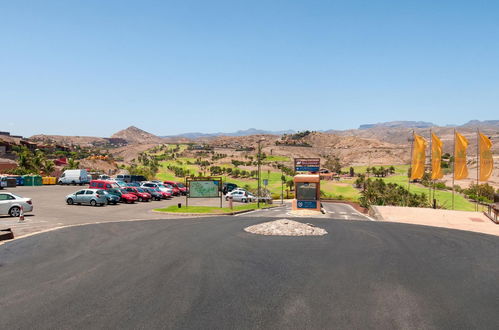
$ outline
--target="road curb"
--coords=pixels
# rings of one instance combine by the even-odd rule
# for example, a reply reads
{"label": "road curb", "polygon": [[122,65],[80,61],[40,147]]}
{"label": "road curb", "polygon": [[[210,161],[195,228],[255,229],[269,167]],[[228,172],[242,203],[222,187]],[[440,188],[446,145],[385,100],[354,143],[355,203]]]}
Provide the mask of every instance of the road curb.
{"label": "road curb", "polygon": [[385,221],[385,220],[382,216],[378,210],[376,206],[371,206],[370,205],[368,214],[375,219],[381,221]]}
{"label": "road curb", "polygon": [[[187,216],[219,216],[234,215],[246,213],[261,210],[263,209],[251,209],[249,210],[244,210],[225,213],[185,213],[167,212],[157,211],[153,210],[152,212],[162,214],[170,215]],[[278,206],[274,206],[263,208],[264,209],[270,209],[280,207],[280,205]]]}

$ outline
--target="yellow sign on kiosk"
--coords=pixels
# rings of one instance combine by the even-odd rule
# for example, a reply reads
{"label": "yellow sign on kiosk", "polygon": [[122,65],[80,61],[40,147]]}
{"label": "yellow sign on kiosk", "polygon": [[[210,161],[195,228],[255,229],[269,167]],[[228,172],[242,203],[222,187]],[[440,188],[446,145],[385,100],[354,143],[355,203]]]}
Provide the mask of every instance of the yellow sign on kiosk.
{"label": "yellow sign on kiosk", "polygon": [[295,193],[295,198],[292,203],[292,210],[312,210],[321,211],[320,192],[320,175],[303,174],[299,174],[294,177]]}

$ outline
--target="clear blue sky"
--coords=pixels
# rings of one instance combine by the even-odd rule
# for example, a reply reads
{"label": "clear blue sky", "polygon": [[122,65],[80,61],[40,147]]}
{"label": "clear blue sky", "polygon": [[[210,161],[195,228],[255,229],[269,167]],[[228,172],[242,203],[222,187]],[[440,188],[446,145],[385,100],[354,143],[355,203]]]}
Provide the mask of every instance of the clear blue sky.
{"label": "clear blue sky", "polygon": [[51,134],[107,136],[132,124],[160,136],[196,131],[206,132],[231,131],[253,127],[264,129],[340,129],[355,128],[360,124],[396,120],[423,120],[443,124],[460,124],[471,119],[499,119],[499,1],[371,1],[256,0],[238,1],[121,1],[60,0],[18,1],[0,0],[0,129],[27,136],[40,133]]}

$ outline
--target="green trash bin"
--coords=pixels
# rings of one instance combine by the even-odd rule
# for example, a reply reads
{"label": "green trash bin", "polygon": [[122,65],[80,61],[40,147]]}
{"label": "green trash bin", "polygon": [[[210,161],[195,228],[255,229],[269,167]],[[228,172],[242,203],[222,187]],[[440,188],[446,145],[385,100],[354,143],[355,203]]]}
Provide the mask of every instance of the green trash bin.
{"label": "green trash bin", "polygon": [[37,186],[41,186],[43,185],[43,181],[42,176],[38,175],[37,175],[35,176],[34,177],[34,185]]}
{"label": "green trash bin", "polygon": [[39,175],[25,175],[24,177],[23,175],[24,182],[24,186],[39,186],[43,185],[43,181],[41,176]]}
{"label": "green trash bin", "polygon": [[33,184],[33,177],[29,175],[24,175],[23,178],[25,187],[26,186],[32,186]]}

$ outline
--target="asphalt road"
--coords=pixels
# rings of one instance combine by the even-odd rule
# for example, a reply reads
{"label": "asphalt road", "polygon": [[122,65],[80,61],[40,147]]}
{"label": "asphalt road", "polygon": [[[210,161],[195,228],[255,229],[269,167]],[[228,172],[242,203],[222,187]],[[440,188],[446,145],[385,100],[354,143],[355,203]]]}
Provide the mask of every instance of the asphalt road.
{"label": "asphalt road", "polygon": [[[357,211],[351,206],[347,204],[343,203],[334,203],[324,202],[323,206],[326,212],[325,214],[320,214],[316,217],[321,218],[325,218],[343,220],[371,220],[370,218],[363,214]],[[242,214],[239,216],[245,217],[251,214],[251,217],[263,217],[296,218],[302,218],[304,217],[297,216],[291,212],[291,203],[286,203],[281,206],[280,201],[274,201],[274,206],[280,206],[276,208],[263,209],[246,214]]]}
{"label": "asphalt road", "polygon": [[321,237],[274,237],[254,235],[243,231],[243,227],[273,219],[249,216],[110,223],[67,228],[6,243],[0,247],[0,326],[4,329],[227,329],[392,329],[396,328],[455,329],[493,329],[499,326],[499,281],[499,241],[497,237],[447,229],[368,221],[340,221],[327,218],[294,220],[312,223],[326,229],[329,234]]}
{"label": "asphalt road", "polygon": [[[94,207],[86,205],[67,205],[65,201],[65,196],[78,190],[88,188],[88,186],[62,186],[54,185],[52,186],[21,186],[14,188],[9,188],[5,190],[22,196],[32,198],[34,209],[33,213],[27,213],[23,223],[19,223],[17,218],[12,218],[8,216],[0,216],[0,228],[12,228],[16,237],[62,226],[101,222],[146,219],[161,219],[169,216],[163,214],[159,214],[151,211],[155,208],[161,208],[181,203],[185,206],[185,197],[175,197],[168,200],[145,202],[137,202],[133,204],[127,204],[109,205],[102,207]],[[189,205],[208,205],[219,206],[220,199],[190,199]]]}

